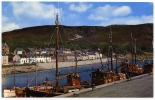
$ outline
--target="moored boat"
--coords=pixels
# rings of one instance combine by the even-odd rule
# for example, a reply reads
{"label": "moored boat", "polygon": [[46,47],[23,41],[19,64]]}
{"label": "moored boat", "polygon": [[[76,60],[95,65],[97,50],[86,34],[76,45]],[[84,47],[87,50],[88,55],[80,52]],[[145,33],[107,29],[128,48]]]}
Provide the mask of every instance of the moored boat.
{"label": "moored boat", "polygon": [[[139,64],[136,64],[136,59],[137,61],[136,56],[136,39],[133,39],[132,34],[131,32],[131,54],[132,58],[130,63],[126,58],[126,60],[122,62],[121,67],[121,72],[126,74],[127,78],[131,78],[131,77],[143,74],[144,69],[139,66]],[[134,59],[135,57],[135,61],[134,63]]]}
{"label": "moored boat", "polygon": [[[58,17],[58,13],[56,16],[56,22],[55,20],[56,25],[55,40],[55,51],[56,65],[55,80],[49,81],[48,81],[47,77],[45,81],[42,85],[38,86],[38,85],[30,87],[26,87],[26,96],[29,97],[31,96],[36,97],[51,97],[63,94],[64,93],[72,92],[73,91],[77,91],[81,89],[83,85],[85,87],[87,82],[81,82],[80,77],[77,70],[77,63],[76,52],[76,48],[75,51],[75,62],[76,72],[68,73],[64,74],[60,74],[58,66],[59,60],[58,62],[59,55],[58,57],[59,53],[59,49],[58,46],[59,48],[58,38],[59,34],[58,36],[59,29],[58,24],[59,24]],[[62,86],[58,84],[60,79],[67,77],[67,84]],[[52,85],[53,82],[55,82],[55,85]]]}
{"label": "moored boat", "polygon": [[[102,69],[98,68],[99,69],[94,69],[92,72],[91,79],[92,77],[92,86],[95,85],[107,84],[111,82],[117,81],[121,79],[125,79],[127,77],[122,73],[118,73],[117,67],[118,69],[117,62],[117,54],[116,57],[116,69],[113,69],[113,52],[114,54],[113,50],[113,46],[112,37],[111,26],[110,28],[110,33],[107,40],[108,40],[107,43],[109,45],[108,56],[107,54],[108,58],[108,70],[105,70],[103,65],[101,61],[101,63]],[[109,57],[111,58],[110,62],[111,66],[111,69],[109,66]]]}

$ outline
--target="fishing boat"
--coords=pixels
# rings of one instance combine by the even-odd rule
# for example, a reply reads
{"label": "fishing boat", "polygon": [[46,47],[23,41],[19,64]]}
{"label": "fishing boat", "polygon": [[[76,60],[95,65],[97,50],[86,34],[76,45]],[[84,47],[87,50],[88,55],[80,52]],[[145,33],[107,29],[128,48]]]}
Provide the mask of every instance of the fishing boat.
{"label": "fishing boat", "polygon": [[146,74],[144,73],[149,73],[153,72],[153,64],[144,64],[143,70],[144,69],[143,73]]}
{"label": "fishing boat", "polygon": [[146,55],[146,59],[144,61],[144,67],[143,65],[144,72],[142,73],[146,74],[144,73],[149,73],[153,72],[153,62],[149,62],[151,61],[147,59],[147,53]]}
{"label": "fishing boat", "polygon": [[[79,91],[83,86],[89,85],[89,82],[85,81],[86,82],[81,82],[78,70],[77,69],[77,65],[76,48],[74,53],[75,55],[75,62],[76,72],[72,72],[63,74],[60,74],[58,66],[59,58],[58,60],[59,52],[59,46],[58,39],[59,33],[58,35],[59,29],[58,23],[59,25],[58,17],[58,13],[56,16],[56,22],[55,20],[56,27],[55,38],[56,36],[55,41],[55,51],[56,65],[55,80],[49,81],[48,81],[47,77],[46,80],[42,83],[44,84],[37,86],[39,85],[28,87],[27,86],[25,90],[26,92],[26,96],[28,97],[32,96],[33,97],[51,97],[59,95],[66,93],[75,91]],[[67,78],[67,84],[62,86],[60,85],[59,84],[59,80],[64,79],[62,78]],[[53,82],[55,82],[55,85],[52,85]]]}
{"label": "fishing boat", "polygon": [[15,66],[15,62],[17,61],[13,61],[14,65],[13,74],[14,72],[14,86],[13,87],[5,88],[3,89],[4,97],[5,98],[18,97],[25,97],[26,96],[25,92],[25,88],[17,87],[16,84],[16,77],[15,73],[16,75]]}
{"label": "fishing boat", "polygon": [[[107,39],[107,43],[109,47],[108,49],[108,53],[107,58],[108,56],[107,60],[108,58],[108,70],[106,70],[104,69],[105,65],[104,67],[101,61],[101,65],[102,67],[97,69],[93,69],[91,77],[92,79],[92,85],[97,85],[106,84],[112,82],[117,81],[121,79],[125,79],[126,78],[125,74],[121,73],[118,73],[117,66],[117,55],[116,58],[116,69],[113,69],[113,46],[112,37],[111,26],[110,29],[110,33]],[[110,69],[109,62],[109,56],[110,58],[111,67]]]}
{"label": "fishing boat", "polygon": [[[132,78],[131,77],[143,74],[144,69],[139,66],[142,61],[143,63],[143,60],[140,61],[139,64],[136,64],[136,59],[137,61],[136,56],[136,39],[133,39],[132,34],[131,32],[131,52],[132,58],[130,62],[127,58],[126,60],[122,62],[121,67],[121,72],[126,74],[128,78]],[[135,58],[135,63],[134,60],[134,56]]]}
{"label": "fishing boat", "polygon": [[14,88],[4,88],[4,98],[8,98],[17,97],[26,97],[26,93],[25,95],[26,91],[25,93],[25,88],[16,87]]}

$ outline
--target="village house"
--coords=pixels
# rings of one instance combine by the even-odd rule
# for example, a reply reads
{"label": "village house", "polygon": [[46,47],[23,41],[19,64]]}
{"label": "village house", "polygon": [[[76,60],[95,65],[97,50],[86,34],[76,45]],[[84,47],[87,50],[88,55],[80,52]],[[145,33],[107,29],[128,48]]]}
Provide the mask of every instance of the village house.
{"label": "village house", "polygon": [[16,54],[13,58],[13,62],[20,63],[20,59],[21,59],[20,55]]}
{"label": "village house", "polygon": [[51,62],[51,56],[50,56],[46,54],[42,55],[37,55],[36,58],[36,62],[47,63],[47,62]]}
{"label": "village house", "polygon": [[[47,48],[43,49],[39,48],[39,49],[32,48],[28,48],[29,52],[30,53],[26,53],[24,49],[20,48],[16,48],[14,52],[16,54],[13,58],[13,60],[21,64],[32,63],[44,63],[56,61],[55,56],[55,49],[53,48]],[[102,59],[102,54],[100,54],[97,52],[90,52],[84,53],[80,50],[72,51],[70,49],[66,49],[66,48],[64,49],[60,49],[58,52],[58,61],[62,61],[60,62],[67,61],[75,61],[76,58],[78,60],[76,61],[81,61],[90,60],[99,59],[101,57]]]}
{"label": "village house", "polygon": [[44,63],[51,62],[51,57],[48,55],[47,54],[41,55],[40,54],[36,55],[28,53],[24,54],[15,55],[13,58],[14,62],[21,64],[25,64],[38,63]]}
{"label": "village house", "polygon": [[2,65],[9,65],[9,59],[8,61],[9,57],[8,58],[9,51],[9,47],[6,43],[2,43],[2,56],[1,54],[2,58],[1,62],[2,60]]}
{"label": "village house", "polygon": [[102,54],[101,54],[97,52],[95,52],[96,58],[97,59],[98,59],[102,58]]}
{"label": "village house", "polygon": [[45,48],[47,54],[51,56],[53,56],[55,53],[55,48]]}
{"label": "village house", "polygon": [[6,54],[8,55],[9,53],[9,47],[6,43],[2,43],[2,51]]}
{"label": "village house", "polygon": [[19,59],[20,63],[21,64],[30,64],[30,58],[26,55],[20,55],[20,61]]}
{"label": "village house", "polygon": [[89,52],[88,55],[88,59],[91,60],[97,59],[96,58],[96,54],[92,52]]}
{"label": "village house", "polygon": [[69,49],[66,48],[62,49],[62,47],[59,51],[59,53],[69,54],[73,52]]}
{"label": "village house", "polygon": [[76,57],[74,53],[60,53],[59,56],[59,61],[75,61],[75,56],[77,59],[77,61],[81,60],[83,58],[78,54],[76,54]]}
{"label": "village house", "polygon": [[39,54],[37,55],[41,54],[41,47],[40,49],[36,49],[35,53],[36,55]]}
{"label": "village house", "polygon": [[80,50],[76,50],[72,52],[76,53],[74,52],[76,51],[77,54],[82,54],[82,51]]}
{"label": "village house", "polygon": [[14,51],[14,55],[19,54],[23,54],[27,52],[22,48],[16,48]]}
{"label": "village house", "polygon": [[41,49],[40,55],[41,54],[42,55],[47,53],[46,49]]}
{"label": "village house", "polygon": [[28,46],[28,49],[31,54],[35,54],[36,50],[35,48],[29,48]]}
{"label": "village house", "polygon": [[80,60],[83,61],[88,60],[89,59],[87,54],[78,54],[81,56]]}
{"label": "village house", "polygon": [[8,60],[8,55],[4,52],[2,50],[2,65],[9,65]]}

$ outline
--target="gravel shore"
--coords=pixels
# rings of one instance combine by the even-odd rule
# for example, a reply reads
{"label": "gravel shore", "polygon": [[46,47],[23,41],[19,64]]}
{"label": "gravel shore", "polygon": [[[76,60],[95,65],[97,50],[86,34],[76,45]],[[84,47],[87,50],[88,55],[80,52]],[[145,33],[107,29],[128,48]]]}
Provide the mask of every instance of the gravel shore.
{"label": "gravel shore", "polygon": [[[16,74],[23,73],[27,73],[29,69],[29,72],[35,72],[37,67],[37,71],[48,70],[57,68],[56,67],[55,68],[56,64],[55,62],[50,62],[52,63],[38,63],[35,65],[24,65],[20,66],[22,65],[18,65],[16,64],[15,66],[13,65],[9,67],[3,67],[2,70],[2,76],[14,74],[14,69],[15,71]],[[95,60],[79,61],[77,63],[78,66],[87,65],[95,64],[100,63],[101,63],[100,59],[97,59]],[[59,62],[58,64],[59,68],[71,67],[75,66],[75,62]],[[107,62],[107,59],[102,59],[103,64],[104,63]]]}

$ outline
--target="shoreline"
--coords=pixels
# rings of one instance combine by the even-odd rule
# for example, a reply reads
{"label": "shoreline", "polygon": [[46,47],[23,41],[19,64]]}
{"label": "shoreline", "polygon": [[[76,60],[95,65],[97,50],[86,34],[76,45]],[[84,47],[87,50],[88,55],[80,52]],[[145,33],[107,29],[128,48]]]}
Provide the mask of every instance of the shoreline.
{"label": "shoreline", "polygon": [[[6,67],[2,68],[2,76],[4,76],[13,75],[14,73],[14,68],[15,70],[15,74],[23,74],[28,72],[29,69],[29,72],[35,72],[36,70],[35,66],[36,67],[37,65],[37,71],[51,70],[56,68],[56,66],[55,68],[56,64],[55,62],[51,62],[49,63],[38,63],[35,65],[21,65],[23,66],[15,65],[17,66],[12,65],[11,67]],[[95,59],[95,60],[79,61],[77,63],[78,66],[89,65],[97,64],[101,63],[101,60],[99,59]],[[64,68],[75,67],[75,62],[59,62],[58,66],[60,67],[58,68]],[[107,59],[105,58],[102,59],[103,65],[106,61],[107,63]]]}

